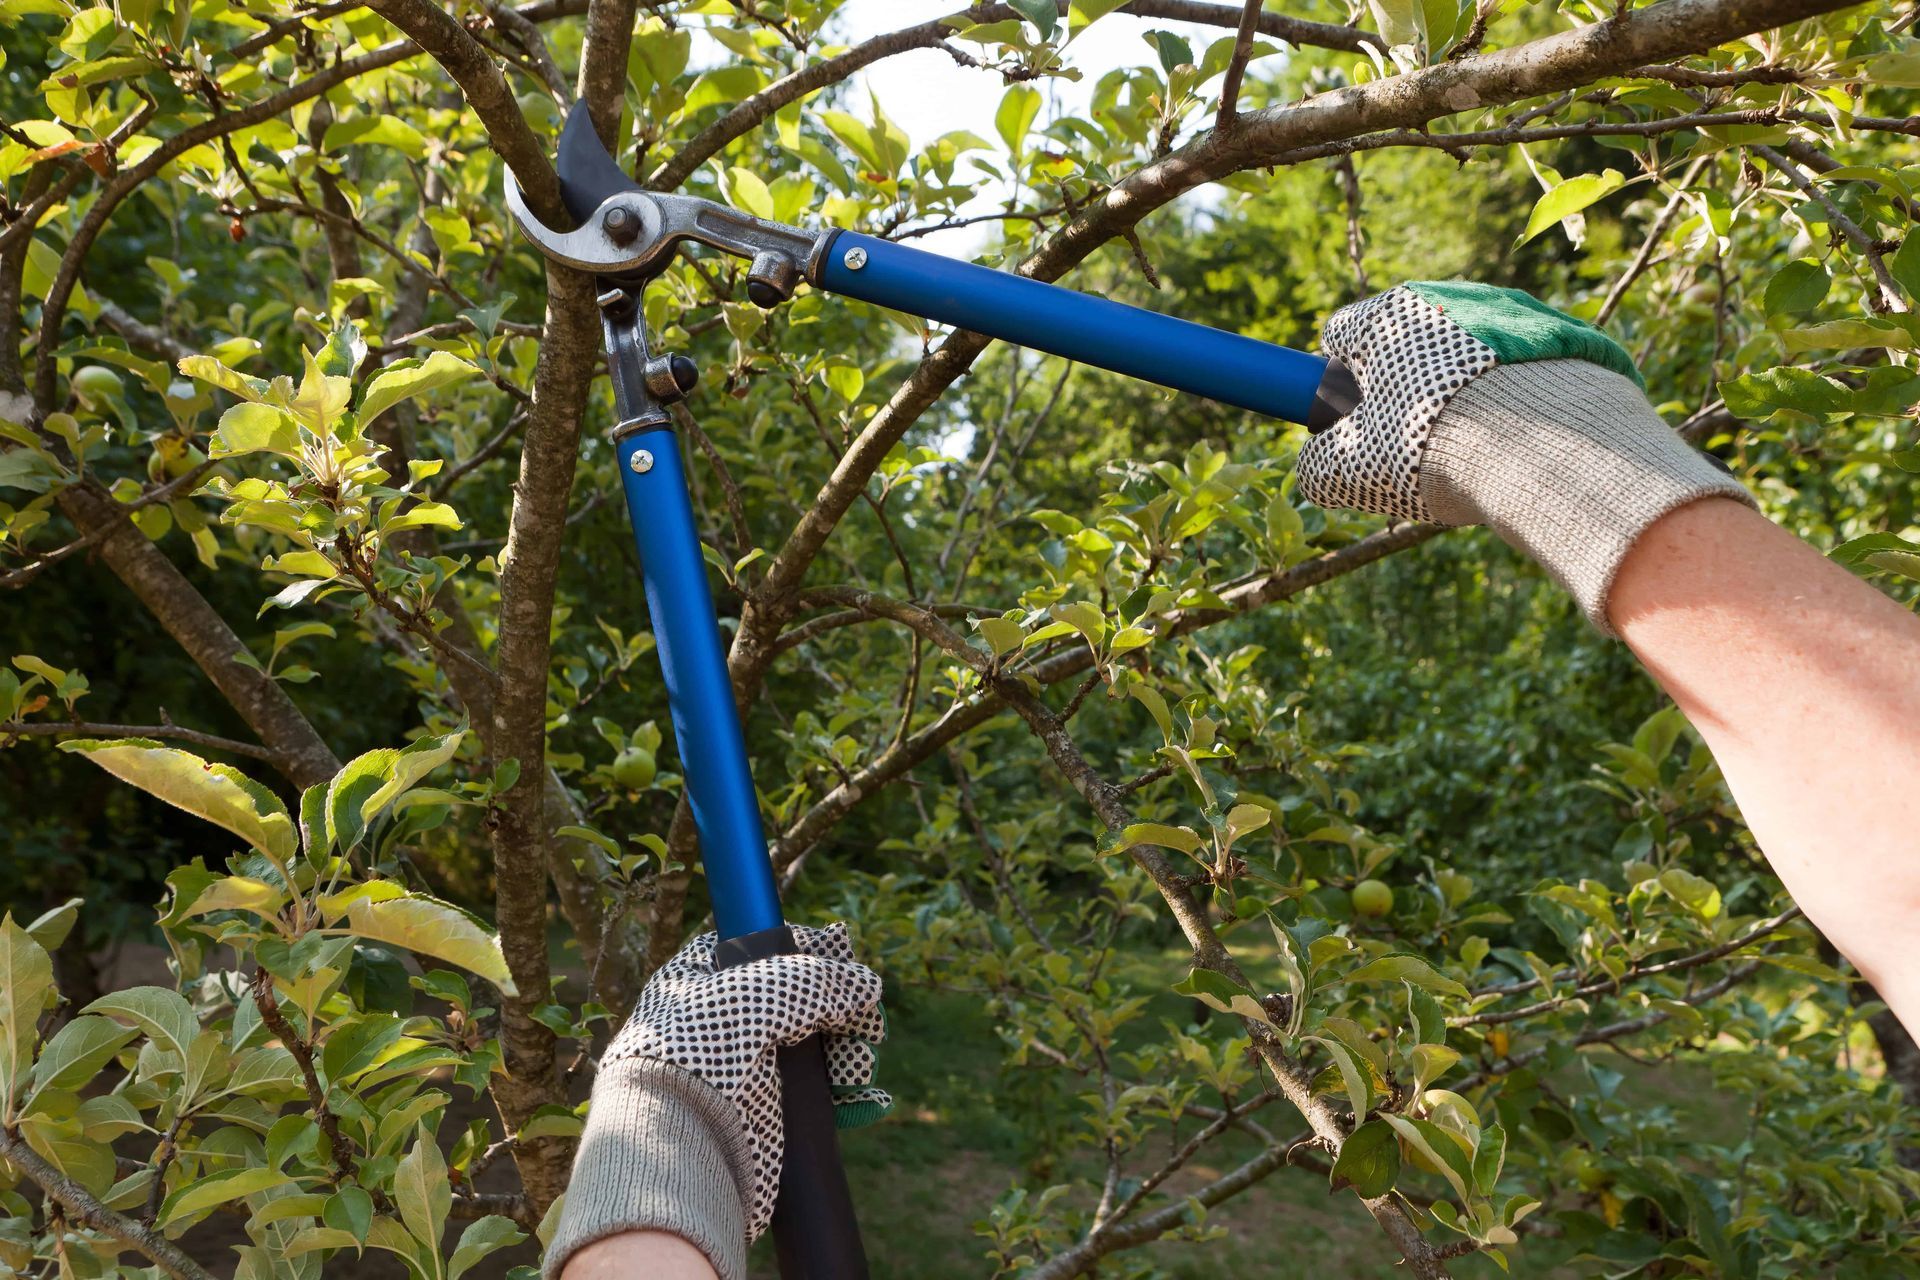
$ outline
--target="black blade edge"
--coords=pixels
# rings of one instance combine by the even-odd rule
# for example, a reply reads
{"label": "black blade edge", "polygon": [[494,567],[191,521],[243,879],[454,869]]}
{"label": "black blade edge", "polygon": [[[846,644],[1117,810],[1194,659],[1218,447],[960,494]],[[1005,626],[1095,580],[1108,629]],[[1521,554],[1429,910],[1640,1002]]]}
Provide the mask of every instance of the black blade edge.
{"label": "black blade edge", "polygon": [[576,221],[584,222],[608,198],[621,192],[643,190],[618,165],[599,138],[583,99],[571,109],[558,141],[556,169],[564,202]]}

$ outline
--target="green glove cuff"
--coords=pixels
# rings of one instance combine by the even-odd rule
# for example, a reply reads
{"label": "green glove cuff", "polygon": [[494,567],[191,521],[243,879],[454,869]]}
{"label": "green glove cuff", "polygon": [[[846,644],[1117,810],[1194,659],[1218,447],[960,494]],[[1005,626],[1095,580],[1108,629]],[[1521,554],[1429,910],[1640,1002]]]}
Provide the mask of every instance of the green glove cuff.
{"label": "green glove cuff", "polygon": [[1445,315],[1447,319],[1493,350],[1502,365],[1545,360],[1572,359],[1586,360],[1629,378],[1644,390],[1645,382],[1628,352],[1602,330],[1555,310],[1522,291],[1464,281],[1409,282],[1404,287]]}

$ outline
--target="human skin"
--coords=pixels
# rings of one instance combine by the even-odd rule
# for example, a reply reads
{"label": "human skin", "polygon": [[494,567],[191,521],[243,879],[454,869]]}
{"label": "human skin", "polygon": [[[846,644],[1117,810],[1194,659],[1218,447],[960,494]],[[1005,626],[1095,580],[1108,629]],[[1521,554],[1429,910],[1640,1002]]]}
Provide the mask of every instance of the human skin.
{"label": "human skin", "polygon": [[1920,618],[1746,506],[1713,497],[1678,509],[1650,526],[1623,559],[1608,605],[1612,625],[1705,739],[1761,850],[1798,905],[1860,972],[1910,1031],[1920,1028]]}
{"label": "human skin", "polygon": [[[1704,737],[1766,858],[1806,915],[1852,963],[1909,1030],[1920,1027],[1920,700],[1920,619],[1740,502],[1711,497],[1679,508],[1654,523],[1630,548],[1614,581],[1607,612],[1613,627]],[[715,1274],[700,1251],[669,1233],[635,1232],[606,1238],[573,1255],[561,1280],[714,1280]]]}
{"label": "human skin", "polygon": [[604,1238],[575,1253],[568,1261],[562,1273],[562,1280],[690,1280],[716,1280],[716,1273],[700,1251],[680,1237],[664,1232],[645,1231],[625,1233]]}

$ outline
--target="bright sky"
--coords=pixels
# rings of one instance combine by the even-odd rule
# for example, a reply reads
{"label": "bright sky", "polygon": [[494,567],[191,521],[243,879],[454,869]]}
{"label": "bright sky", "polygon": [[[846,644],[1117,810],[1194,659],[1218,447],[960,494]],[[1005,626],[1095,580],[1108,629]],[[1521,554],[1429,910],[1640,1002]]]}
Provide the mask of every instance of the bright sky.
{"label": "bright sky", "polygon": [[[884,59],[854,77],[858,89],[848,109],[865,116],[867,88],[876,93],[888,116],[907,132],[916,148],[954,129],[968,129],[988,139],[997,139],[993,118],[1006,87],[1000,76],[989,71],[960,67],[944,50],[921,49]],[[1157,64],[1157,55],[1141,34],[1151,29],[1168,30],[1186,37],[1197,52],[1229,32],[1215,26],[1147,19],[1116,12],[1098,20],[1065,46],[1065,60],[1084,74],[1077,83],[1054,76],[1034,83],[1049,96],[1042,122],[1064,111],[1084,111],[1100,76],[1116,67]],[[841,10],[834,37],[849,43],[952,13],[957,7],[953,0],[851,0]],[[969,255],[991,234],[984,226],[945,232],[921,239],[920,246],[955,255]],[[999,184],[983,186],[975,212],[992,208],[1003,195]]]}

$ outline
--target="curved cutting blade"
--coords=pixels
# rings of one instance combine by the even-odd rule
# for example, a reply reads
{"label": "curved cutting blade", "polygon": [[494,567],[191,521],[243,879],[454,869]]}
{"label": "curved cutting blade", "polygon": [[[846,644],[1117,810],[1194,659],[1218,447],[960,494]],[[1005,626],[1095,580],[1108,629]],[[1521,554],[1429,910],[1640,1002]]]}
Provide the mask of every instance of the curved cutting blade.
{"label": "curved cutting blade", "polygon": [[628,191],[640,191],[644,189],[621,169],[602,143],[591,120],[586,103],[582,100],[571,109],[558,141],[556,169],[564,202],[576,220],[584,222],[611,196]]}

